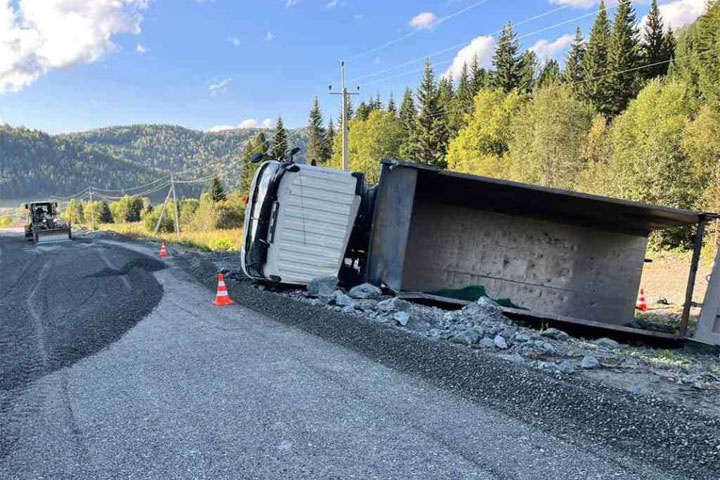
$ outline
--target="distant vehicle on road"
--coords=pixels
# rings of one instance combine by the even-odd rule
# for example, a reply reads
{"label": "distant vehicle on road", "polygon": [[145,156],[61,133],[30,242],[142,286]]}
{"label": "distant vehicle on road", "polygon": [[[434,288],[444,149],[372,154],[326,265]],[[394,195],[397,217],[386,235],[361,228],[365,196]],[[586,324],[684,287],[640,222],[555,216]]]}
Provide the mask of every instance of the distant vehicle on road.
{"label": "distant vehicle on road", "polygon": [[28,219],[25,228],[25,238],[32,241],[36,244],[65,239],[72,240],[72,232],[70,224],[60,219],[58,215],[58,206],[57,202],[45,201],[25,204],[25,208],[28,212]]}

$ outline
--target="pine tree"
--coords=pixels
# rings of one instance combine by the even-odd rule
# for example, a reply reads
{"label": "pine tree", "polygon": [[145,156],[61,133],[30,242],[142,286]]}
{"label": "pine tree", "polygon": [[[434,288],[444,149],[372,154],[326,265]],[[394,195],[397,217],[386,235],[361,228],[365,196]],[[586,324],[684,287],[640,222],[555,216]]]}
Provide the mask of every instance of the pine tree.
{"label": "pine tree", "polygon": [[326,164],[328,160],[332,157],[333,151],[334,142],[336,131],[332,118],[330,118],[326,131],[325,138],[325,150],[326,158],[324,162],[322,162]]}
{"label": "pine tree", "polygon": [[241,192],[245,193],[249,192],[254,175],[256,171],[259,167],[261,163],[252,163],[252,159],[258,154],[267,154],[270,150],[269,142],[267,140],[265,133],[261,131],[256,136],[254,139],[250,139],[245,143],[243,153],[241,179],[239,188]]}
{"label": "pine tree", "polygon": [[323,124],[323,120],[318,98],[316,96],[309,117],[308,130],[308,144],[306,158],[309,163],[323,164],[327,159],[327,148],[325,142],[326,131]]}
{"label": "pine tree", "polygon": [[439,118],[445,123],[445,130],[449,136],[457,131],[456,126],[454,123],[453,111],[455,93],[453,83],[452,76],[448,76],[441,79],[438,84],[438,106],[440,110]]}
{"label": "pine tree", "polygon": [[583,81],[584,77],[583,64],[584,66],[584,58],[586,51],[585,41],[580,28],[578,27],[572,44],[569,52],[566,58],[566,65],[564,74],[564,78],[567,83],[573,84],[573,88],[576,92],[580,87],[579,83]]}
{"label": "pine tree", "polygon": [[611,39],[611,27],[604,1],[601,1],[598,14],[593,25],[583,58],[583,81],[581,89],[583,98],[593,105],[597,111],[608,116],[612,110],[612,101],[613,93],[612,80],[608,76],[608,55]]}
{"label": "pine tree", "polygon": [[639,72],[635,70],[640,64],[640,46],[636,15],[632,2],[620,3],[616,13],[608,56],[610,72],[614,72],[609,80],[612,87],[612,96],[608,112],[610,116],[615,116],[623,112],[627,107],[631,99],[636,97],[640,87]]}
{"label": "pine tree", "polygon": [[359,119],[364,121],[368,119],[369,114],[372,109],[369,104],[366,104],[365,101],[361,101],[355,116]]}
{"label": "pine tree", "polygon": [[487,82],[487,73],[484,68],[480,67],[479,60],[476,54],[472,62],[469,75],[469,81],[472,87],[472,92],[473,98],[479,91],[486,86]]}
{"label": "pine tree", "polygon": [[642,46],[642,59],[644,64],[653,65],[643,70],[645,79],[650,79],[666,75],[669,67],[669,62],[674,52],[674,43],[668,42],[669,38],[665,34],[664,23],[658,7],[657,0],[653,0],[648,14],[644,32],[644,42]]}
{"label": "pine tree", "polygon": [[377,94],[375,98],[370,100],[368,106],[370,110],[370,111],[381,110],[383,109],[383,105],[379,94]]}
{"label": "pine tree", "polygon": [[444,113],[440,105],[440,92],[435,82],[434,71],[429,59],[426,64],[423,78],[417,92],[419,108],[413,139],[413,151],[415,155],[413,160],[444,168],[448,142],[448,135],[446,122],[444,118]]}
{"label": "pine tree", "polygon": [[542,87],[559,84],[562,82],[562,75],[559,64],[556,60],[550,59],[544,66],[539,77],[537,82],[537,86]]}
{"label": "pine tree", "polygon": [[400,156],[407,159],[411,159],[414,157],[413,148],[413,142],[417,120],[417,113],[412,90],[407,88],[404,95],[399,115],[400,120],[403,130],[403,136],[404,140],[400,148]]}
{"label": "pine tree", "polygon": [[113,223],[113,217],[108,202],[104,199],[101,204],[99,219],[99,222],[104,224]]}
{"label": "pine tree", "polygon": [[474,91],[467,64],[463,64],[452,108],[450,127],[456,132],[465,126],[465,122],[466,115],[472,113],[474,102]]}
{"label": "pine tree", "polygon": [[530,93],[534,88],[536,81],[536,72],[538,67],[537,56],[533,51],[529,50],[522,56],[522,59],[518,77],[518,87],[521,92]]}
{"label": "pine tree", "polygon": [[508,23],[503,28],[498,41],[498,45],[493,58],[493,64],[496,70],[492,75],[492,83],[493,87],[501,89],[507,93],[519,87],[520,85],[520,77],[523,64],[523,57],[519,55],[519,41],[517,35],[513,29],[512,23]]}
{"label": "pine tree", "polygon": [[273,146],[271,152],[271,156],[276,159],[284,158],[285,153],[288,149],[288,138],[287,133],[284,127],[281,117],[278,117],[277,123],[275,129],[275,134],[273,142]]}
{"label": "pine tree", "polygon": [[391,92],[389,97],[388,106],[387,110],[394,115],[397,115],[397,109],[394,97],[394,94]]}
{"label": "pine tree", "polygon": [[221,201],[225,201],[227,198],[224,189],[219,179],[216,175],[210,182],[209,190],[210,198],[216,203]]}

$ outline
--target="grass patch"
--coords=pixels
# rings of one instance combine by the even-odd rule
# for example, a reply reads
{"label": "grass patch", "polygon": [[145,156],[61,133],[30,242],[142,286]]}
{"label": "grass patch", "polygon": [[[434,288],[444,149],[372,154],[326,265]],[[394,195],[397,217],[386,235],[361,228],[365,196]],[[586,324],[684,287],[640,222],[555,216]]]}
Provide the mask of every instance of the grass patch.
{"label": "grass patch", "polygon": [[203,232],[197,231],[181,232],[178,236],[174,233],[161,233],[154,235],[146,231],[143,222],[135,222],[137,223],[117,224],[103,224],[98,226],[98,230],[103,231],[110,231],[136,238],[147,240],[165,241],[169,243],[177,244],[197,250],[204,251],[239,252],[243,235],[243,229],[218,230]]}

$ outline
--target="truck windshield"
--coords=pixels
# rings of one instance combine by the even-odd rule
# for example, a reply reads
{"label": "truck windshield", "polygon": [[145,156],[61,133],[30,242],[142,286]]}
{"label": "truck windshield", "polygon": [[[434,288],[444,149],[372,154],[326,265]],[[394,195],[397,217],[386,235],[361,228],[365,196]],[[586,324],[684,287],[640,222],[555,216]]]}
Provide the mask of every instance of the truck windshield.
{"label": "truck windshield", "polygon": [[247,230],[245,237],[245,262],[248,273],[255,276],[262,277],[261,269],[267,249],[266,237],[269,224],[270,209],[268,204],[274,201],[268,194],[272,191],[275,183],[279,182],[278,172],[281,165],[275,162],[268,162],[262,166],[257,175],[249,206],[250,212]]}

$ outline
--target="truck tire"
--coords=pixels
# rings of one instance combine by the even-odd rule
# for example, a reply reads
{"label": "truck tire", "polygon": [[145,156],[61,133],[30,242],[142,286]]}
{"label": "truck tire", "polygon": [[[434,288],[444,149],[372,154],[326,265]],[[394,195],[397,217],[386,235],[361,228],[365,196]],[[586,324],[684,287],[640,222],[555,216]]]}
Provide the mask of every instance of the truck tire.
{"label": "truck tire", "polygon": [[38,243],[39,239],[38,233],[35,231],[33,231],[33,243],[36,244]]}

